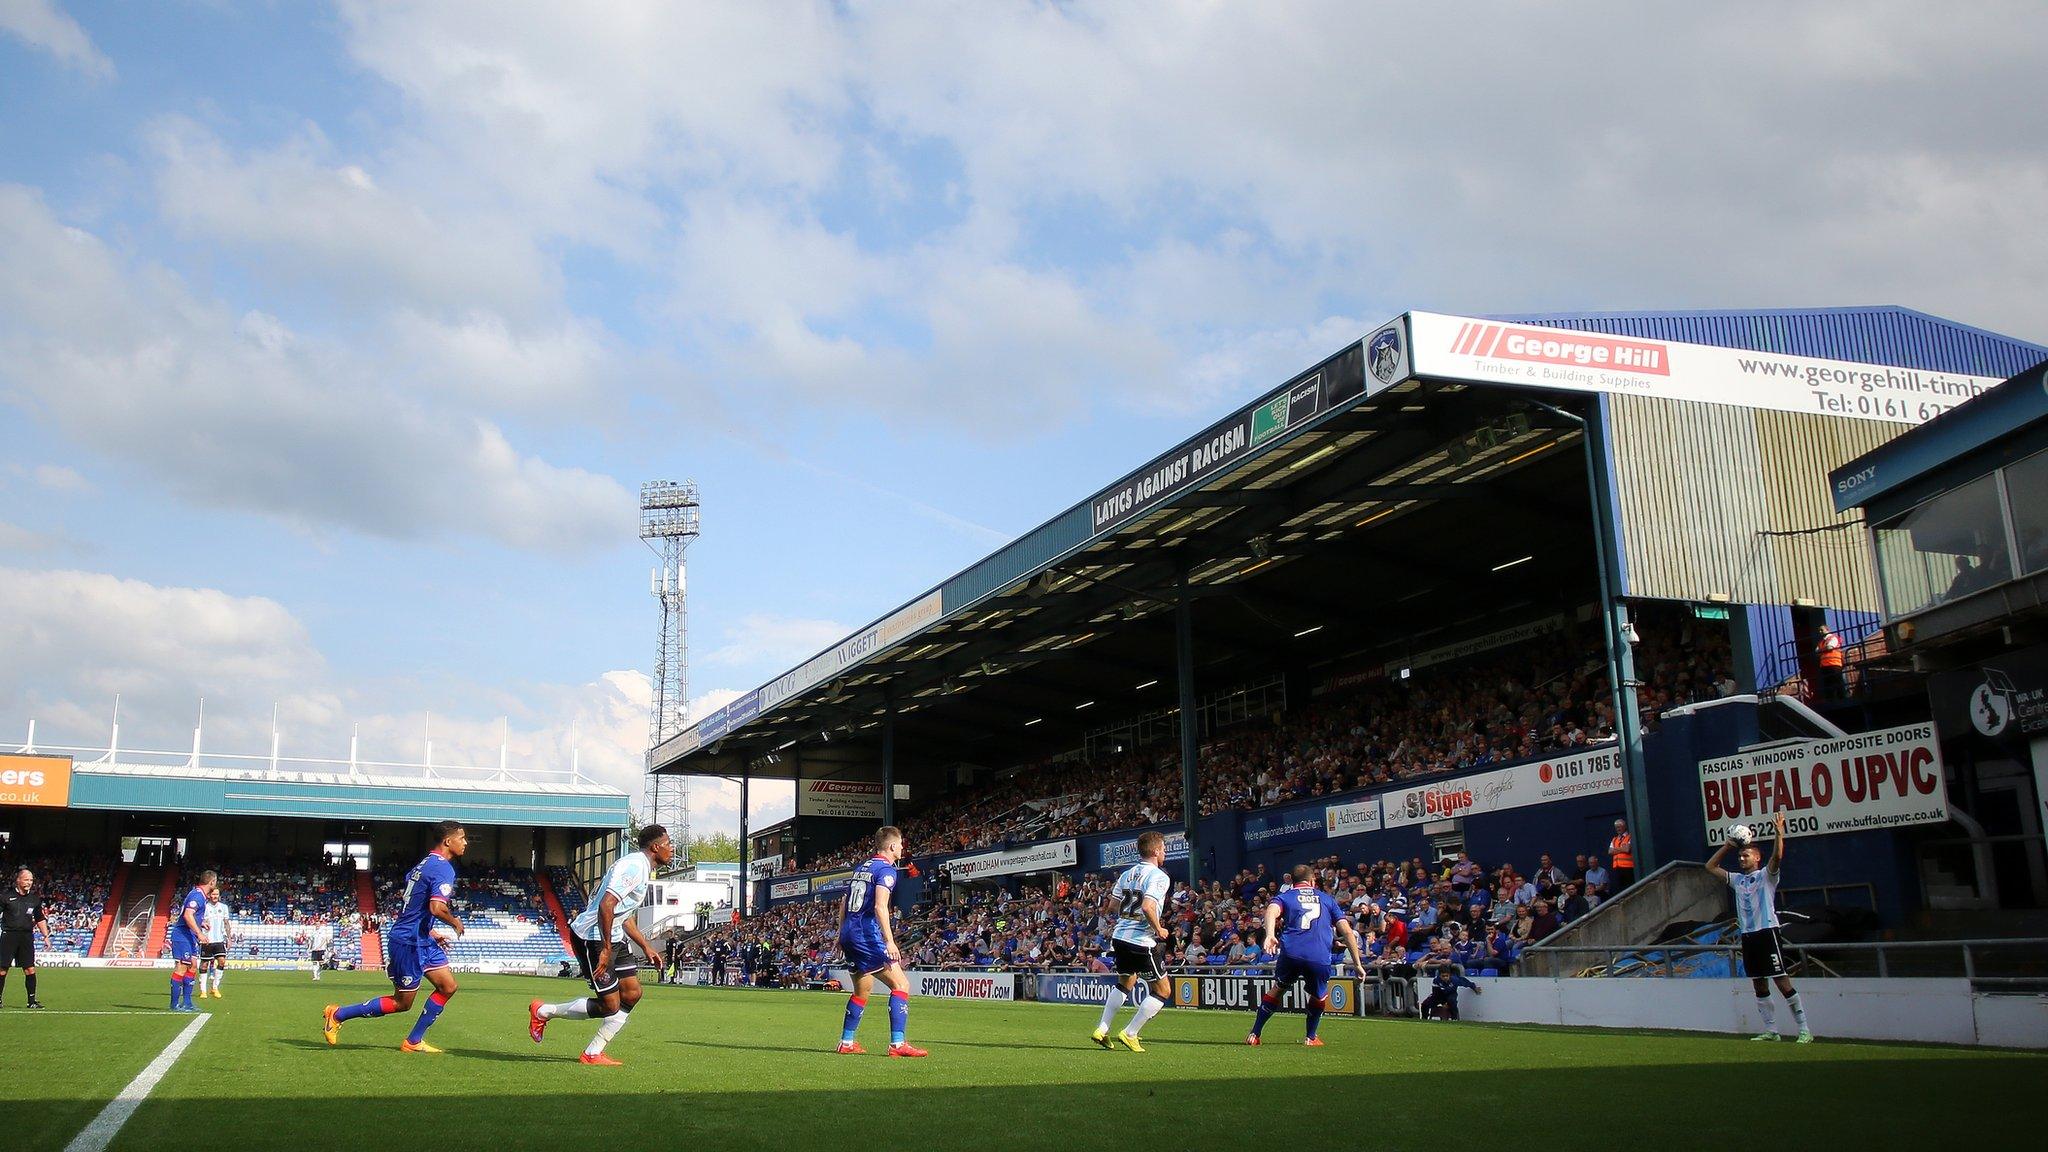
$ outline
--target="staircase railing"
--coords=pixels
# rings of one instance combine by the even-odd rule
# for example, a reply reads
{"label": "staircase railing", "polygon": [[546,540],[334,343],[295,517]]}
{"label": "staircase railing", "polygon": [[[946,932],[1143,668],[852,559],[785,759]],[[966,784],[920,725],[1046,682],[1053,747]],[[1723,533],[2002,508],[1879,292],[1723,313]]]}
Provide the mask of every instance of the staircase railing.
{"label": "staircase railing", "polygon": [[155,914],[157,898],[154,894],[143,897],[135,910],[115,931],[112,940],[105,953],[111,957],[132,959],[142,958]]}

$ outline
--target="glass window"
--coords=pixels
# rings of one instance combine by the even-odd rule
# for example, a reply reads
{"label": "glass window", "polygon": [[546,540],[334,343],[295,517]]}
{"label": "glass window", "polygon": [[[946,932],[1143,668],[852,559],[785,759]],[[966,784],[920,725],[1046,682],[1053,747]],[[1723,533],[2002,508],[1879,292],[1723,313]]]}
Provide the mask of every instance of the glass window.
{"label": "glass window", "polygon": [[1892,619],[1952,601],[2013,579],[2013,572],[1995,474],[1987,476],[1936,498],[1876,528],[1877,563],[1888,612]]}
{"label": "glass window", "polygon": [[2048,451],[2044,451],[2005,468],[2007,493],[2020,551],[2021,572],[2031,573],[2048,569]]}

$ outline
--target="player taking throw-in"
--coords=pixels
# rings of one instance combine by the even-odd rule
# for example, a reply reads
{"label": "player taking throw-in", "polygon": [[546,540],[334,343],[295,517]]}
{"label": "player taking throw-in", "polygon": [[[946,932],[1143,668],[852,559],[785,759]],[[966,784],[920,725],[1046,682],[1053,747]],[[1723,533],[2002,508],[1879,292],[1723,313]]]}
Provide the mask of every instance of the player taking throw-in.
{"label": "player taking throw-in", "polygon": [[[1797,1042],[1808,1043],[1814,1039],[1801,1001],[1786,971],[1775,900],[1785,841],[1785,817],[1782,812],[1776,816],[1774,850],[1766,866],[1760,848],[1751,840],[1737,846],[1725,840],[1704,867],[1734,889],[1745,971],[1751,976],[1758,1010],[1766,1029],[1752,1039],[1763,1041],[1779,1041],[1769,986],[1772,981],[1794,1015],[1798,1028]],[[1736,847],[1737,871],[1731,872],[1719,866],[1731,847]]]}

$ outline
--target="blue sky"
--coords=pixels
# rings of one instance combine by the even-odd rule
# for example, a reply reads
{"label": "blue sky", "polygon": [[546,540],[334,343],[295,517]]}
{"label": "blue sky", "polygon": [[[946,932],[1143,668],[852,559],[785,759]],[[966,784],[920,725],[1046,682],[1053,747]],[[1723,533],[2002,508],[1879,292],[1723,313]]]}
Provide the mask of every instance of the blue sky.
{"label": "blue sky", "polygon": [[[100,743],[118,691],[128,746],[184,747],[202,695],[213,748],[263,752],[275,702],[289,753],[339,755],[358,726],[368,754],[413,759],[431,710],[440,757],[494,758],[502,716],[516,757],[636,784],[655,622],[632,497],[642,479],[693,478],[703,487],[705,535],[691,553],[692,694],[710,704],[760,683],[1077,500],[1155,451],[1397,311],[1903,304],[2032,339],[2047,338],[2043,31],[2026,4],[1979,5],[1932,20],[1911,4],[1589,5],[1567,21],[1521,5],[1205,4],[290,4],[205,0],[109,5],[0,0],[0,734],[39,720],[42,742]],[[707,788],[699,809],[729,825],[737,797]]]}

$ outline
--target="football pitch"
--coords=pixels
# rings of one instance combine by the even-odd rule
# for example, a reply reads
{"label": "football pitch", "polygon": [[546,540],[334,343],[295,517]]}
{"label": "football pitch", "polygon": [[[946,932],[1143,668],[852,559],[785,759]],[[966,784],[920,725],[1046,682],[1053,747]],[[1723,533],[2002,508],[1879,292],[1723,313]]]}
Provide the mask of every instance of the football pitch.
{"label": "football pitch", "polygon": [[[2019,1146],[2035,1139],[2048,1059],[2027,1053],[1844,1042],[1761,1044],[1743,1038],[1329,1018],[1322,1049],[1304,1049],[1299,1015],[1275,1018],[1260,1049],[1243,1045],[1249,1014],[1167,1010],[1146,1028],[1147,1052],[1101,1051],[1089,1041],[1093,1008],[913,1000],[910,1039],[933,1053],[924,1061],[835,1054],[843,995],[652,987],[610,1052],[624,1067],[584,1067],[576,1058],[595,1024],[557,1020],[539,1047],[526,1036],[526,1002],[571,999],[580,982],[511,976],[469,976],[429,1038],[445,1055],[400,1054],[409,1018],[350,1022],[333,1049],[319,1035],[320,1007],[389,991],[377,974],[232,973],[223,999],[200,1001],[209,1017],[109,1144],[112,1149],[291,1150],[693,1148],[1209,1148],[1283,1146],[1408,1149],[1421,1145],[1587,1147],[1849,1146]],[[164,1011],[166,974],[45,969],[42,1014],[21,1010],[17,974],[0,1022],[0,1149],[64,1150],[194,1019]],[[886,1047],[886,1012],[874,1005],[861,1035],[872,1054]]]}

